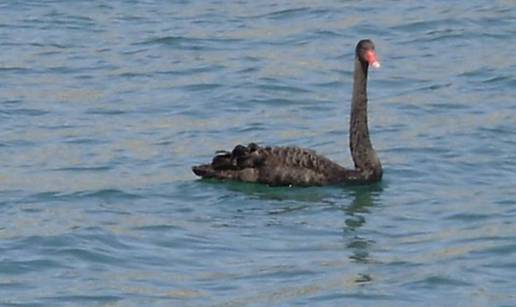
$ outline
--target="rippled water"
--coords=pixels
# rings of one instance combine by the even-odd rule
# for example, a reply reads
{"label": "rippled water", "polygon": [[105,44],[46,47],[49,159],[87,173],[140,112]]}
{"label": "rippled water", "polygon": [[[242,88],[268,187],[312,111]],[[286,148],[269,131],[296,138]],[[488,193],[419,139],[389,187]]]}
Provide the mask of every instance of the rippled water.
{"label": "rippled water", "polygon": [[[381,305],[512,306],[516,303],[516,102],[516,58],[516,4],[512,1],[206,1],[5,1],[0,4],[0,247],[0,304],[53,306],[57,305],[270,306],[377,306]],[[385,169],[384,181],[379,185],[359,187],[277,188],[248,184],[198,181],[190,171],[191,165],[207,161],[215,150],[253,141],[263,144],[307,146],[350,167],[347,133],[354,44],[367,36],[375,41],[383,68],[370,73],[370,130]]]}

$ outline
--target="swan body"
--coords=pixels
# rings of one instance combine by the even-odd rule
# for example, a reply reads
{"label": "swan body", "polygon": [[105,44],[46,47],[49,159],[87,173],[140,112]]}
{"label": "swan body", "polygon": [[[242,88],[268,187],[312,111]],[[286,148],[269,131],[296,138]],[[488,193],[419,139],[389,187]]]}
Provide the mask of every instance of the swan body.
{"label": "swan body", "polygon": [[336,184],[365,184],[380,181],[383,174],[382,166],[370,142],[367,120],[367,80],[368,66],[379,67],[373,43],[369,40],[362,40],[357,44],[356,51],[349,138],[351,154],[355,165],[354,169],[345,168],[312,150],[295,147],[261,147],[252,142],[248,146],[238,145],[230,152],[226,151],[217,152],[211,163],[195,166],[192,169],[195,174],[203,178],[210,178],[262,183],[276,186],[280,185],[297,186],[329,185]]}

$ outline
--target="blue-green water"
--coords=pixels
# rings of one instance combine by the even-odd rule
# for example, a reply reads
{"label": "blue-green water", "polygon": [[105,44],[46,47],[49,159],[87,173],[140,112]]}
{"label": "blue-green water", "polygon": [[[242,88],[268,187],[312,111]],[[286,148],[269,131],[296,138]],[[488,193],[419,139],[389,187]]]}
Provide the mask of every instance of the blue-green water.
{"label": "blue-green water", "polygon": [[[512,1],[188,1],[53,1],[3,1],[0,7],[0,305],[54,306],[58,305],[161,306],[516,306],[516,47],[516,4]],[[311,148],[350,167],[347,133],[354,44],[361,38],[374,39],[383,69],[370,72],[370,131],[386,173],[380,185],[359,187],[273,188],[259,185],[198,181],[189,166],[208,161],[214,151],[253,141],[273,145],[296,145]]]}

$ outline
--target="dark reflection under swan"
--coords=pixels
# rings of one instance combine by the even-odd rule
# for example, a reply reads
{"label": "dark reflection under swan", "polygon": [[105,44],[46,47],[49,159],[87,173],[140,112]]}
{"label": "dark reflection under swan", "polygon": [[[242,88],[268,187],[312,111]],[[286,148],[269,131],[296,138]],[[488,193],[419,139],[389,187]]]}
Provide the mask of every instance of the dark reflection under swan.
{"label": "dark reflection under swan", "polygon": [[381,190],[381,189],[374,190],[359,188],[353,191],[353,200],[351,204],[343,208],[343,210],[347,217],[343,229],[345,238],[348,242],[346,246],[353,251],[350,257],[353,261],[360,263],[369,263],[369,248],[374,242],[358,231],[366,223],[366,219],[365,215],[370,213],[370,208],[374,207],[376,198]]}
{"label": "dark reflection under swan", "polygon": [[[262,218],[267,222],[263,227],[275,227],[263,230],[273,240],[269,246],[267,242],[258,245],[256,257],[278,258],[279,262],[273,262],[264,267],[259,267],[260,272],[264,270],[273,274],[289,274],[304,278],[304,282],[294,286],[279,286],[251,297],[245,296],[242,301],[269,301],[273,298],[282,299],[290,297],[298,297],[300,293],[323,297],[329,295],[345,296],[354,288],[377,283],[380,278],[371,269],[370,264],[378,262],[372,252],[376,244],[369,230],[373,225],[366,226],[369,216],[375,213],[375,208],[381,201],[382,194],[386,183],[364,186],[303,188],[271,187],[257,184],[211,181],[202,182],[202,186],[225,190],[228,198],[238,198],[249,203],[235,208],[240,219],[252,220],[253,231],[257,231],[256,221]],[[305,268],[307,263],[314,267],[314,271]]]}
{"label": "dark reflection under swan", "polygon": [[[207,180],[215,186],[223,186],[231,191],[245,194],[255,199],[279,202],[280,205],[272,209],[268,206],[267,213],[271,215],[276,215],[287,214],[308,209],[318,205],[329,207],[331,211],[336,209],[343,213],[344,217],[342,225],[342,234],[346,249],[351,251],[349,258],[352,262],[366,264],[371,261],[370,256],[370,248],[374,241],[366,237],[368,236],[359,230],[367,223],[366,216],[370,214],[383,190],[385,184],[381,183],[367,186],[331,187],[298,188],[280,187],[270,187],[259,184],[236,182],[227,182],[213,181]],[[371,276],[361,275],[357,278],[357,282],[367,282],[371,280]]]}

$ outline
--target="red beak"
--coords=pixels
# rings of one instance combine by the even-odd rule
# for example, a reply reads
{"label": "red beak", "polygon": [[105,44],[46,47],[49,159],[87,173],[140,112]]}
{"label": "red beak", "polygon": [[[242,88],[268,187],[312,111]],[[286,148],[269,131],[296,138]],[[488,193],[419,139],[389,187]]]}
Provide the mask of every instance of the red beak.
{"label": "red beak", "polygon": [[380,64],[378,60],[375,52],[371,50],[368,50],[366,53],[366,57],[369,64],[370,65],[374,68],[379,68],[380,66]]}

